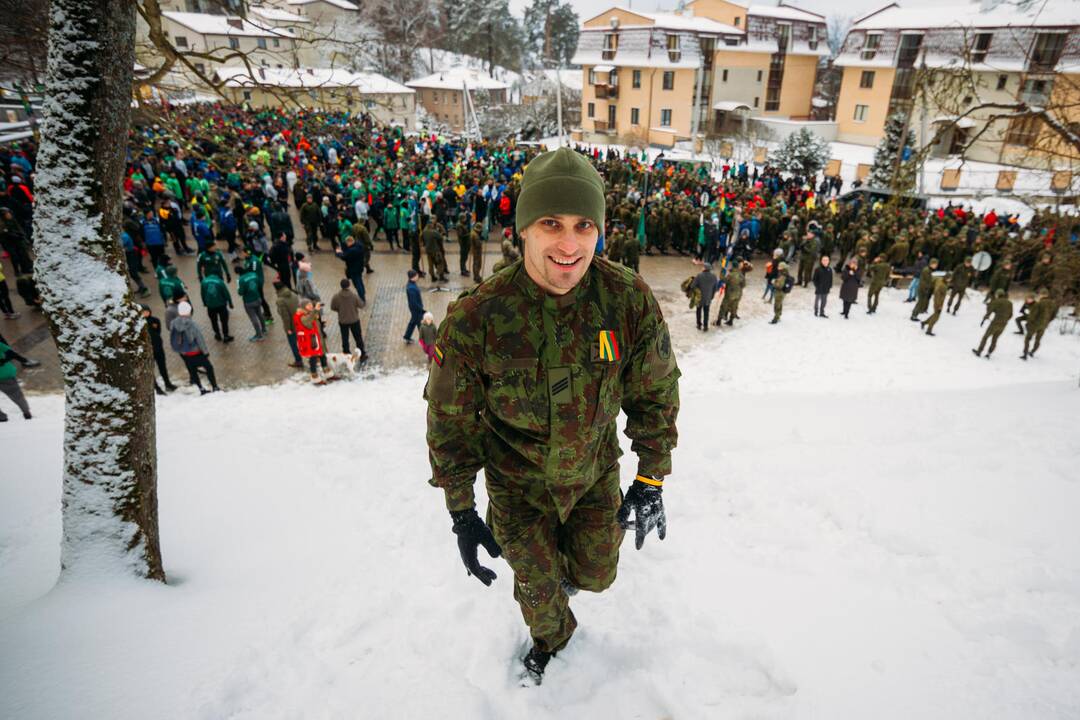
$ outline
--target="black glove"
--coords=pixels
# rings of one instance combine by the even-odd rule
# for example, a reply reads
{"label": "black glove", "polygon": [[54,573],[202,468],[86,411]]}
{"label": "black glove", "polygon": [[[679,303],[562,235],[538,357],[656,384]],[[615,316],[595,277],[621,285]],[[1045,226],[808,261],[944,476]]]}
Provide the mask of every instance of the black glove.
{"label": "black glove", "polygon": [[491,582],[497,577],[495,572],[479,564],[478,557],[478,546],[483,545],[491,557],[496,558],[501,555],[501,549],[495,540],[490,530],[474,509],[450,512],[453,522],[453,531],[456,535],[460,555],[469,575],[473,575],[485,585],[490,586]]}
{"label": "black glove", "polygon": [[[618,522],[623,529],[635,528],[635,546],[639,551],[642,547],[646,536],[655,526],[660,541],[666,538],[666,516],[662,499],[662,487],[654,486],[635,480],[626,493],[617,515]],[[635,520],[629,521],[631,510],[634,510]]]}

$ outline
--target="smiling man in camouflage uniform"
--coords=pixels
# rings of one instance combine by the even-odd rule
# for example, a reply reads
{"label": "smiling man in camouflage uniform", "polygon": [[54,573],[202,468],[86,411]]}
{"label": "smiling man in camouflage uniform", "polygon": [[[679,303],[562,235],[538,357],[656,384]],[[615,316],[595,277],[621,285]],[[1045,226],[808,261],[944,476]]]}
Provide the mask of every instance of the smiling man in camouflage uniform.
{"label": "smiling man in camouflage uniform", "polygon": [[[567,644],[577,625],[568,600],[581,589],[598,592],[613,584],[624,529],[635,528],[637,549],[654,526],[663,540],[667,529],[661,493],[676,441],[679,374],[665,321],[649,287],[632,271],[592,255],[605,215],[603,180],[587,160],[567,148],[536,157],[525,171],[515,216],[524,246],[523,257],[452,303],[440,330],[426,390],[432,484],[444,489],[460,552],[468,572],[488,586],[496,574],[478,563],[477,549],[480,544],[495,558],[503,553],[514,572],[514,592],[534,642],[525,658],[523,679],[539,683],[550,658]],[[637,477],[624,496],[620,489],[616,419],[621,409],[627,416],[626,433],[638,458]],[[490,501],[486,525],[475,510],[473,484],[483,468]]]}

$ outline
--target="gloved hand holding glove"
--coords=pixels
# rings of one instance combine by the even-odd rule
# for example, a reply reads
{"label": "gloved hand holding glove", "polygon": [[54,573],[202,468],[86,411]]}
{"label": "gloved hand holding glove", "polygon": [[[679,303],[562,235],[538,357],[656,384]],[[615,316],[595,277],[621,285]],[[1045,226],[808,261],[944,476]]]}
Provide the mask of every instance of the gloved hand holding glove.
{"label": "gloved hand holding glove", "polygon": [[[623,501],[617,515],[617,519],[622,529],[635,529],[635,546],[639,551],[642,547],[646,536],[654,527],[661,541],[666,538],[666,516],[662,499],[662,480],[638,475],[624,496]],[[634,513],[634,520],[630,522],[631,509]]]}
{"label": "gloved hand holding glove", "polygon": [[490,586],[491,582],[497,577],[494,571],[479,564],[478,557],[478,546],[483,545],[491,557],[496,558],[501,555],[501,548],[495,540],[489,528],[479,516],[473,507],[467,510],[455,511],[450,512],[453,523],[453,531],[456,535],[460,555],[469,575],[474,575],[486,586]]}

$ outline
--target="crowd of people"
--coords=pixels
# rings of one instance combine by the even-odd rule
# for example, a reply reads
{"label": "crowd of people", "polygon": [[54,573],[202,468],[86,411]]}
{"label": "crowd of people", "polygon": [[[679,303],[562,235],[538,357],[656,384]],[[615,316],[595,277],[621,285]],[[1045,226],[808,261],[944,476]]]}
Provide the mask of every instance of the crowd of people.
{"label": "crowd of people", "polygon": [[[122,245],[134,293],[148,297],[152,277],[167,308],[162,322],[144,310],[164,393],[174,388],[164,361],[165,343],[182,358],[192,384],[207,393],[219,389],[202,325],[196,321],[195,296],[202,303],[216,342],[234,342],[230,320],[236,294],[252,327],[251,343],[263,342],[279,322],[297,368],[306,365],[315,383],[333,377],[326,361],[326,314],[336,314],[344,354],[354,345],[362,362],[368,358],[358,312],[368,301],[365,278],[373,272],[372,254],[378,244],[410,256],[406,287],[411,319],[402,339],[411,344],[416,329],[429,358],[433,342],[417,281],[437,285],[448,281],[447,245],[456,241],[460,275],[476,283],[518,260],[521,249],[514,222],[522,171],[539,149],[506,143],[404,133],[400,128],[378,126],[370,116],[293,110],[254,111],[216,104],[176,107],[132,128],[124,183]],[[686,283],[701,331],[739,321],[739,306],[755,262],[764,264],[763,300],[773,303],[772,324],[781,322],[785,297],[796,287],[813,288],[815,317],[825,318],[831,289],[837,285],[845,319],[866,287],[866,314],[875,314],[882,288],[908,279],[913,319],[931,336],[943,312],[954,314],[968,294],[986,286],[988,332],[975,352],[989,357],[1013,312],[1008,290],[1017,281],[1029,287],[1017,321],[1025,336],[1024,358],[1036,353],[1044,331],[1062,304],[1076,305],[1080,276],[1076,217],[1040,210],[1027,222],[993,212],[977,213],[958,205],[932,210],[870,195],[841,199],[838,178],[789,176],[772,167],[730,162],[714,169],[706,163],[674,162],[619,150],[577,147],[601,173],[606,183],[606,225],[597,254],[638,271],[641,255],[683,254],[701,267]],[[28,307],[41,304],[33,278],[33,217],[36,150],[30,141],[0,150],[0,243],[14,270],[16,290]],[[312,255],[332,252],[341,262],[340,290],[325,305],[312,276]],[[199,288],[186,288],[173,258],[194,254]],[[493,239],[501,242],[502,257],[489,271],[484,267],[484,245]],[[0,313],[16,318],[6,278],[0,275]],[[971,259],[984,251],[992,259],[990,269],[976,271]],[[275,292],[271,309],[267,282]]]}

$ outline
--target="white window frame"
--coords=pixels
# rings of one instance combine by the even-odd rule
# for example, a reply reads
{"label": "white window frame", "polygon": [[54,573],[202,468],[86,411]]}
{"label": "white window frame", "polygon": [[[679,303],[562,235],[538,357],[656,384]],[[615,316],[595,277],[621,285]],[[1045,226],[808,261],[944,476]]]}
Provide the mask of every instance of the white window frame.
{"label": "white window frame", "polygon": [[864,104],[856,104],[854,110],[853,117],[853,121],[859,123],[865,123],[868,112],[869,106]]}
{"label": "white window frame", "polygon": [[[662,108],[660,111],[660,127],[672,127],[672,110],[669,108]],[[665,122],[665,113],[666,115],[667,122]]]}
{"label": "white window frame", "polygon": [[[867,32],[864,36],[863,46],[860,50],[860,56],[862,60],[871,60],[875,59],[876,55],[880,50],[883,32]],[[871,39],[876,39],[876,43],[871,47]]]}

